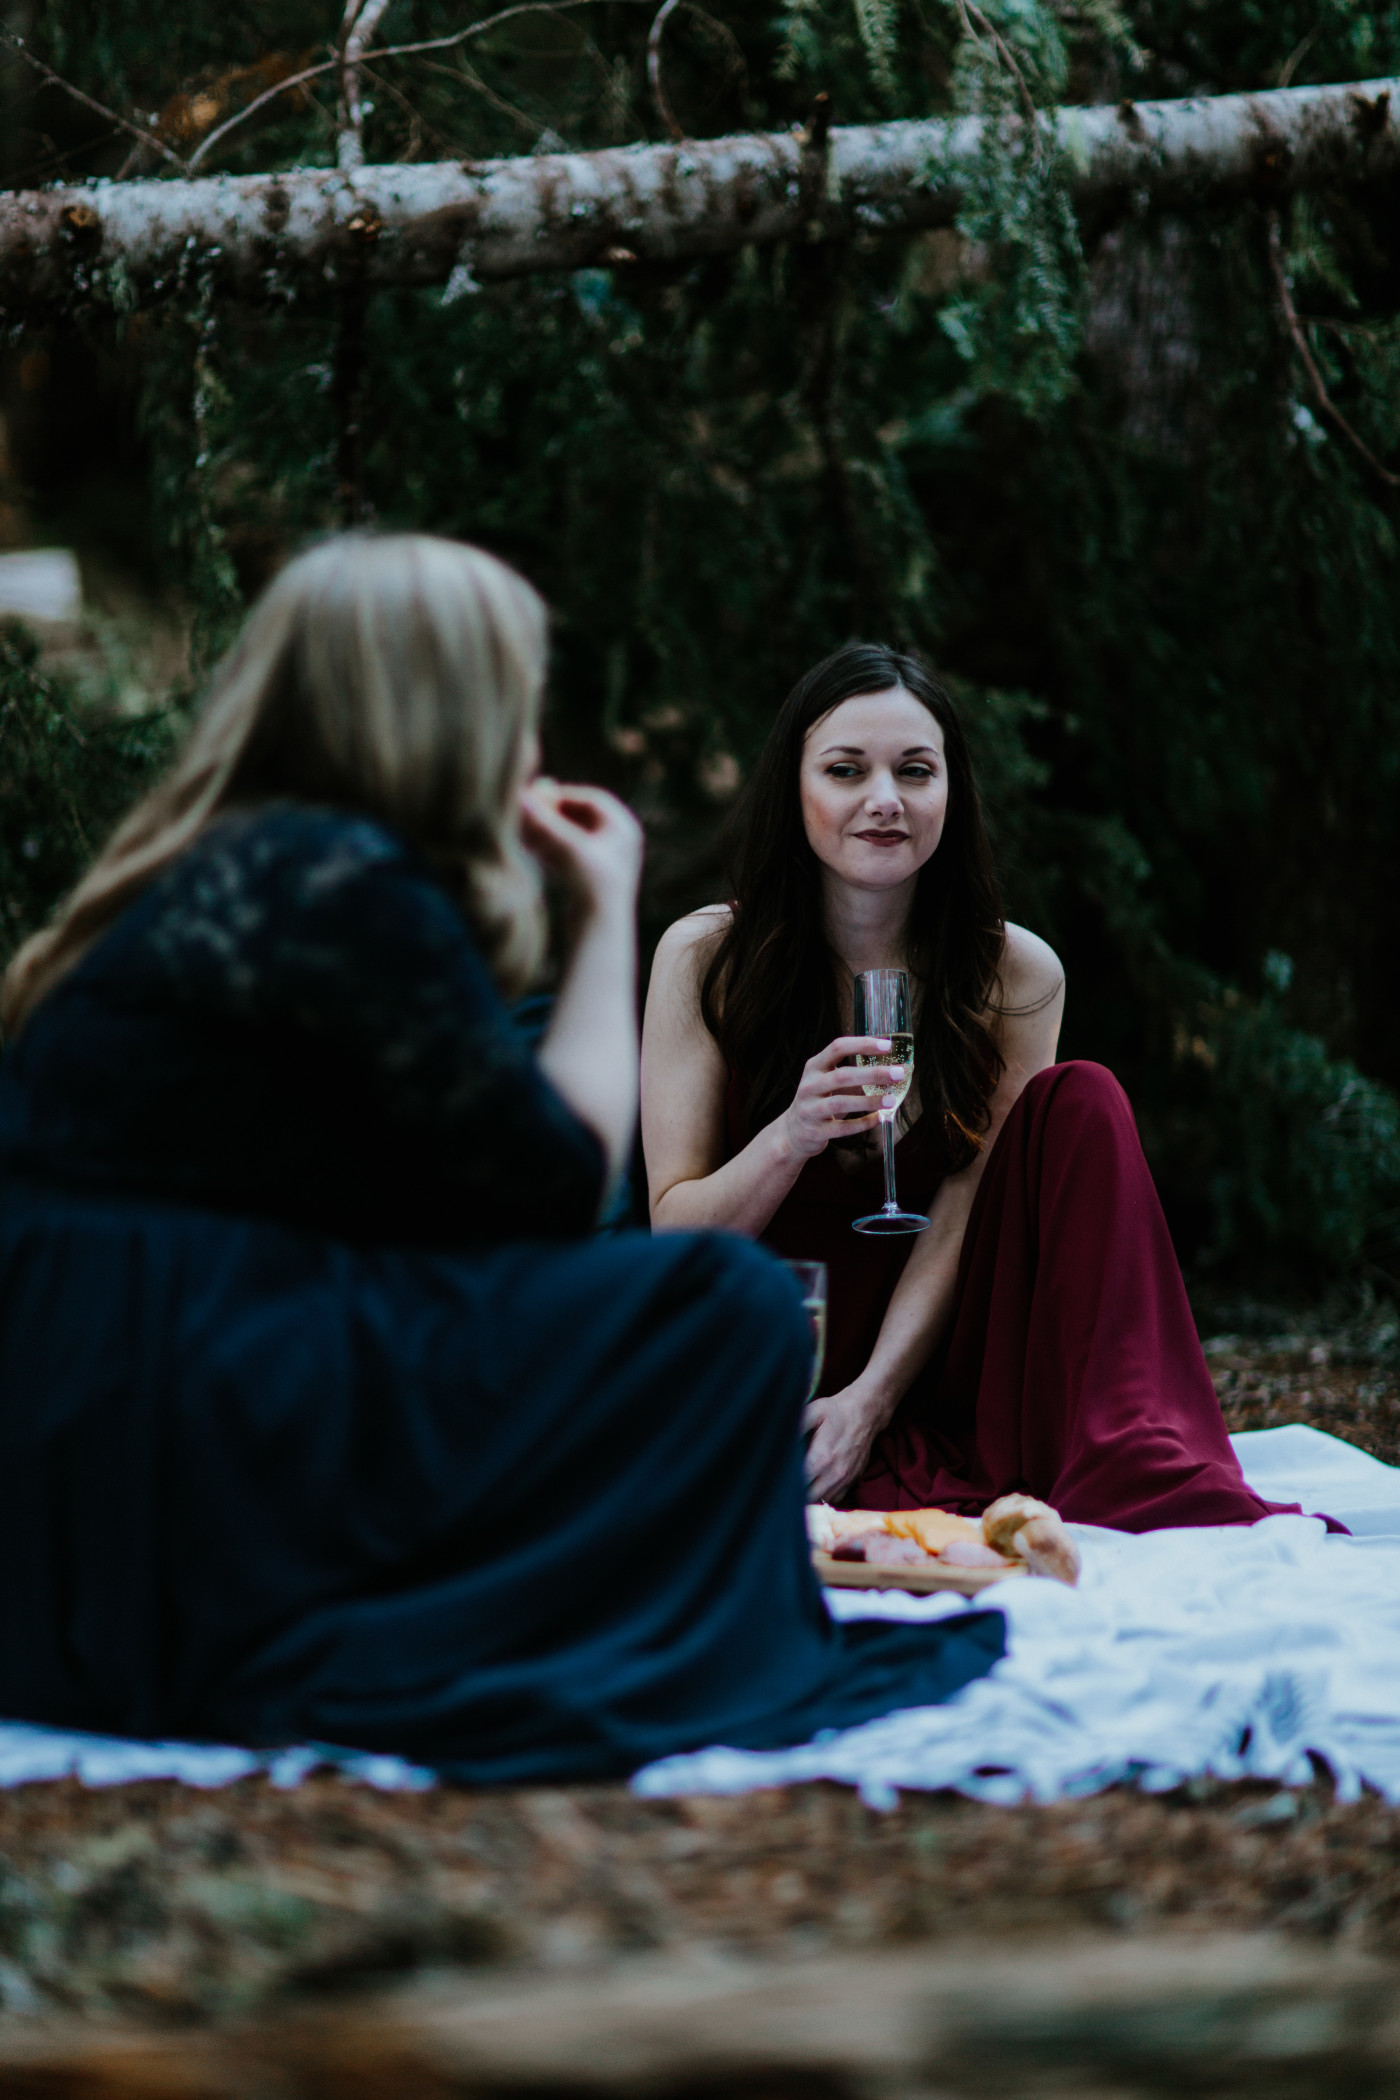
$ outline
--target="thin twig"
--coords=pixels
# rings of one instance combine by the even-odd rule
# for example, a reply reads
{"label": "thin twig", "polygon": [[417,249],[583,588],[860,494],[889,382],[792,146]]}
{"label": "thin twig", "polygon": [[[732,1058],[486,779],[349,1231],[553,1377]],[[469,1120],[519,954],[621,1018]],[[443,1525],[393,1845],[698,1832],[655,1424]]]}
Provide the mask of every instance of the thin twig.
{"label": "thin twig", "polygon": [[[445,36],[409,44],[383,47],[374,53],[375,62],[455,48],[513,18],[528,14],[561,12],[588,5],[610,4],[610,0],[523,0],[459,31]],[[260,94],[208,136],[186,164],[191,173],[213,146],[273,99],[312,80],[339,69],[341,61],[337,56],[291,76]],[[650,0],[622,0],[622,4],[650,4]]]}
{"label": "thin twig", "polygon": [[340,69],[339,56],[296,73],[266,89],[212,131],[190,157],[186,171],[192,173],[213,147],[233,130],[279,96],[303,86],[307,82]]}
{"label": "thin twig", "polygon": [[966,30],[975,43],[982,40],[973,27],[974,21],[992,42],[1013,76],[1027,112],[1037,156],[1041,149],[1037,109],[1015,56],[995,25],[972,0],[956,0]]}
{"label": "thin twig", "polygon": [[740,83],[744,107],[748,106],[748,67],[741,43],[728,25],[692,0],[682,0],[689,12],[714,33],[725,48],[731,79]]}
{"label": "thin twig", "polygon": [[65,79],[30,51],[24,39],[13,32],[0,27],[0,42],[12,50],[51,84],[130,135],[153,147],[177,168],[184,172],[187,164],[156,132],[125,119]]}
{"label": "thin twig", "polygon": [[410,98],[385,77],[375,71],[372,62],[362,60],[360,71],[371,82],[377,92],[385,94],[401,108],[409,119],[410,131],[409,160],[414,159],[425,134],[436,149],[440,158],[451,158],[452,143],[437,127],[427,123]]}
{"label": "thin twig", "polygon": [[683,8],[716,34],[725,47],[727,67],[731,79],[741,81],[744,106],[748,107],[748,82],[747,63],[741,46],[730,27],[691,0],[666,0],[653,22],[648,39],[648,77],[659,112],[677,140],[687,136],[675,118],[662,84],[661,59],[661,40],[665,25],[674,7]]}
{"label": "thin twig", "polygon": [[540,119],[510,103],[496,91],[462,58],[458,67],[451,67],[429,63],[425,70],[438,74],[458,85],[465,85],[479,93],[495,107],[533,137],[537,137],[540,130]]}
{"label": "thin twig", "polygon": [[105,145],[122,134],[112,131],[107,131],[63,150],[45,133],[38,133],[38,141],[46,150],[45,158],[25,163],[12,171],[12,188],[23,189],[38,186],[48,181],[55,174],[62,176],[82,155]]}
{"label": "thin twig", "polygon": [[1284,262],[1279,214],[1272,209],[1268,214],[1268,244],[1270,264],[1281,308],[1291,339],[1305,370],[1320,411],[1333,428],[1348,441],[1369,468],[1387,486],[1400,487],[1400,474],[1393,473],[1380,462],[1332,401],[1294,305]]}
{"label": "thin twig", "polygon": [[1359,335],[1374,340],[1381,332],[1375,323],[1345,320],[1334,316],[1323,316],[1300,314],[1296,317],[1304,328],[1322,328],[1344,336]]}
{"label": "thin twig", "polygon": [[1301,40],[1290,55],[1281,69],[1276,84],[1277,89],[1287,89],[1297,68],[1316,40],[1323,26],[1320,20]]}
{"label": "thin twig", "polygon": [[360,62],[391,0],[347,0],[338,46],[340,77],[340,96],[338,116],[337,164],[343,169],[364,165],[363,125],[364,113],[360,91]]}
{"label": "thin twig", "polygon": [[679,141],[685,138],[685,132],[677,120],[665,91],[661,65],[661,43],[666,23],[678,5],[680,0],[664,0],[651,23],[647,45],[647,74],[653,98],[658,112],[673,140]]}

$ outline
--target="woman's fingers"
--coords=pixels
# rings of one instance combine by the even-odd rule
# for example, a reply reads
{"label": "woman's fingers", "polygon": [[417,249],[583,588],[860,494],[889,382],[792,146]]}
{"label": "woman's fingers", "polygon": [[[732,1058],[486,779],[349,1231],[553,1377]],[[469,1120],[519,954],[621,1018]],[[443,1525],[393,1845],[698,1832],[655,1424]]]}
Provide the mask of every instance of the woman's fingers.
{"label": "woman's fingers", "polygon": [[813,1091],[805,1097],[805,1105],[809,1113],[821,1122],[839,1121],[844,1122],[874,1112],[882,1096],[867,1097],[859,1090],[823,1089]]}
{"label": "woman's fingers", "polygon": [[864,1106],[859,1114],[847,1114],[832,1110],[822,1117],[819,1126],[831,1137],[850,1136],[878,1124],[879,1116],[877,1109]]}
{"label": "woman's fingers", "polygon": [[522,793],[520,806],[522,834],[530,848],[537,853],[554,849],[568,848],[568,835],[564,823],[556,814],[552,805],[537,798],[533,788],[528,788]]}
{"label": "woman's fingers", "polygon": [[893,1046],[889,1037],[853,1036],[836,1038],[810,1061],[813,1067],[824,1071],[840,1065],[858,1055],[877,1055],[889,1052]]}
{"label": "woman's fingers", "polygon": [[852,1419],[849,1408],[833,1403],[831,1396],[824,1396],[808,1404],[803,1416],[803,1430],[810,1437],[805,1462],[809,1500],[826,1500],[840,1493],[862,1471],[872,1439],[870,1432]]}
{"label": "woman's fingers", "polygon": [[586,832],[601,831],[622,817],[635,824],[625,806],[607,791],[582,785],[557,783],[551,780],[536,780],[526,792],[536,792],[567,822]]}
{"label": "woman's fingers", "polygon": [[523,815],[540,826],[549,836],[581,848],[590,840],[614,839],[640,842],[641,828],[630,810],[608,791],[582,786],[565,785],[539,778],[521,791],[520,803]]}
{"label": "woman's fingers", "polygon": [[887,1113],[906,1075],[903,1067],[893,1064],[857,1066],[848,1061],[858,1055],[875,1056],[890,1052],[890,1039],[867,1036],[840,1037],[807,1061],[795,1097],[785,1119],[789,1140],[801,1156],[816,1157],[834,1138],[858,1135],[877,1126],[882,1107]]}
{"label": "woman's fingers", "polygon": [[532,843],[543,841],[567,850],[572,848],[578,837],[578,829],[561,813],[558,802],[558,791],[556,783],[536,780],[521,791],[520,804],[523,830]]}
{"label": "woman's fingers", "polygon": [[813,1074],[813,1091],[823,1094],[862,1092],[866,1086],[888,1089],[903,1083],[904,1069],[896,1064],[864,1067],[843,1067]]}
{"label": "woman's fingers", "polygon": [[855,1476],[858,1467],[842,1464],[838,1461],[816,1453],[815,1446],[809,1451],[807,1465],[807,1487],[809,1499],[813,1501],[830,1501],[844,1490]]}
{"label": "woman's fingers", "polygon": [[526,844],[544,860],[576,880],[589,892],[620,884],[634,885],[639,871],[643,844],[641,827],[626,806],[604,790],[537,780],[523,790],[520,801],[522,832]]}

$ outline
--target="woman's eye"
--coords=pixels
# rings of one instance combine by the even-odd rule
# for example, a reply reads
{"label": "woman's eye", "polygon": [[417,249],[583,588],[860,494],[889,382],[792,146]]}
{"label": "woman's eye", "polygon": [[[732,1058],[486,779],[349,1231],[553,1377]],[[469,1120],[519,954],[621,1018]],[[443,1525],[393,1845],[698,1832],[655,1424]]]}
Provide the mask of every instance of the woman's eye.
{"label": "woman's eye", "polygon": [[848,780],[858,777],[858,768],[848,763],[838,763],[828,769],[829,777],[839,780]]}
{"label": "woman's eye", "polygon": [[912,780],[922,782],[934,777],[932,768],[922,765],[911,765],[901,769],[902,777]]}

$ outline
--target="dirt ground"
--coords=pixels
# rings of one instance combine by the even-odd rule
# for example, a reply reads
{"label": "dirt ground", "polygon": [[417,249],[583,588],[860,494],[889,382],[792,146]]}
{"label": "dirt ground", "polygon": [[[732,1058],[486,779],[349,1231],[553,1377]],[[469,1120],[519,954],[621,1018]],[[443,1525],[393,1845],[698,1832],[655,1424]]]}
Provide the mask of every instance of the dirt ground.
{"label": "dirt ground", "polygon": [[[621,1787],[383,1796],[326,1775],[283,1794],[258,1779],[212,1794],[156,1782],[90,1793],[69,1781],[0,1793],[0,2001],[10,2016],[59,2011],[182,2023],[243,2014],[421,1968],[494,1967],[519,1973],[589,1969],[644,1950],[716,1950],[784,1957],[981,1933],[1044,1939],[1085,1926],[1131,1931],[1270,1927],[1388,1951],[1400,1946],[1400,1813],[1374,1800],[1338,1806],[1324,1782],[1303,1793],[1200,1781],[1166,1798],[1121,1791],[1054,1807],[990,1808],[947,1796],[907,1795],[890,1815],[867,1810],[846,1790],[824,1785],[725,1799],[637,1802]],[[1232,1430],[1305,1420],[1400,1464],[1400,1373],[1393,1316],[1371,1306],[1348,1321],[1240,1321],[1209,1339],[1207,1354]]]}

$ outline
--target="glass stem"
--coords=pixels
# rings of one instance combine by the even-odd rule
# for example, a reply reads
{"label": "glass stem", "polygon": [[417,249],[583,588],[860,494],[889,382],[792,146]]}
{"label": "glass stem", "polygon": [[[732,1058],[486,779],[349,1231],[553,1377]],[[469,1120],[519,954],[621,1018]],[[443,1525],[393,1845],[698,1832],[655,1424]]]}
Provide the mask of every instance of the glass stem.
{"label": "glass stem", "polygon": [[881,1116],[880,1123],[885,1193],[885,1211],[892,1214],[897,1211],[894,1154],[894,1114]]}

